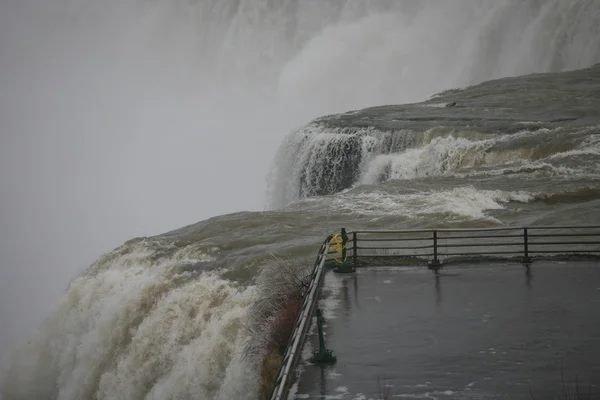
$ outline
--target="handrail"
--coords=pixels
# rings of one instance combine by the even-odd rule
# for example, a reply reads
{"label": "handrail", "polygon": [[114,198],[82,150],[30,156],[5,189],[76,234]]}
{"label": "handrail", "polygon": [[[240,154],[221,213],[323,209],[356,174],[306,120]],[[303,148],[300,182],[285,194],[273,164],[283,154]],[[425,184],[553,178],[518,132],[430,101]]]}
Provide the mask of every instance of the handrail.
{"label": "handrail", "polygon": [[[600,241],[558,241],[560,237],[600,237],[600,226],[587,226],[541,226],[519,227],[416,229],[394,230],[368,230],[348,232],[351,237],[346,243],[353,243],[347,247],[352,253],[352,260],[356,266],[359,258],[377,258],[406,257],[410,259],[426,257],[434,257],[428,261],[430,266],[437,270],[441,266],[440,257],[457,256],[514,255],[523,255],[522,262],[531,263],[530,254],[583,254],[600,253],[600,246],[576,250],[564,247],[600,245]],[[329,236],[320,247],[311,275],[308,291],[303,300],[303,304],[284,354],[282,363],[278,371],[274,387],[269,400],[282,400],[286,398],[293,381],[293,371],[299,359],[302,347],[312,319],[318,298],[318,294],[324,275],[324,266],[329,256]],[[433,253],[407,254],[359,254],[359,250],[424,250],[433,249]],[[419,241],[432,244],[417,243],[413,246],[389,247],[381,247],[359,246],[359,242],[412,242]],[[414,233],[427,233],[421,237],[389,237],[380,238],[372,237],[360,238],[360,234],[377,235],[412,234]],[[456,243],[456,241],[466,239],[504,239],[498,242],[478,242]],[[599,230],[594,232],[580,233],[556,233],[557,230],[569,230],[567,229],[588,230]],[[522,231],[518,234],[492,234],[476,235],[477,232],[505,232],[508,231]],[[531,247],[549,246],[564,246],[560,249],[548,250],[532,250]],[[439,233],[464,233],[470,233],[463,236],[439,235]],[[533,234],[529,232],[542,230],[556,231],[552,233],[538,233]],[[519,249],[513,251],[509,249],[499,250],[498,247],[505,248],[507,246],[514,246]],[[463,251],[450,251],[446,248],[467,248]],[[540,241],[551,237],[553,241]],[[482,247],[488,247],[487,251],[480,251]]]}
{"label": "handrail", "polygon": [[[529,226],[474,228],[406,229],[398,230],[359,230],[352,232],[353,245],[348,247],[353,252],[352,258],[357,265],[359,259],[369,259],[397,257],[415,261],[421,260],[438,267],[441,259],[447,259],[452,256],[479,256],[505,254],[521,255],[524,263],[531,262],[531,255],[538,257],[549,254],[600,254],[600,225],[570,226]],[[433,249],[431,253],[425,253],[425,249]]]}
{"label": "handrail", "polygon": [[354,232],[362,234],[369,233],[367,234],[375,233],[379,234],[390,233],[416,233],[420,232],[423,233],[435,231],[440,232],[462,232],[485,231],[507,231],[512,230],[535,229],[579,229],[583,228],[590,229],[600,229],[600,226],[583,225],[581,226],[526,226],[504,227],[476,228],[461,228],[417,229],[391,230],[361,230]]}
{"label": "handrail", "polygon": [[[395,247],[392,249],[398,250],[402,250],[421,249],[425,249],[432,248],[435,246],[431,245],[425,245],[427,246],[422,246],[402,247]],[[355,247],[359,250],[363,249],[370,250],[384,250],[391,249],[393,248],[385,247],[378,247],[360,246]]]}
{"label": "handrail", "polygon": [[314,266],[308,292],[304,298],[302,307],[289,342],[284,355],[282,364],[278,372],[274,387],[271,393],[270,400],[282,400],[286,398],[291,386],[293,378],[292,372],[298,361],[306,335],[310,326],[310,322],[318,299],[318,293],[323,277],[324,265],[326,261],[329,248],[329,236],[323,243],[319,251]]}

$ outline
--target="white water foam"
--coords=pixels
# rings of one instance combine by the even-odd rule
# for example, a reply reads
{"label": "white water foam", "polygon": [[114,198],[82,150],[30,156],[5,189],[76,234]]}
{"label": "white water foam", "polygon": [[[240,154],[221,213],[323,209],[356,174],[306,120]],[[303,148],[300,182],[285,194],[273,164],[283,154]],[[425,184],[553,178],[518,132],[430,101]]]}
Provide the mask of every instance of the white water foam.
{"label": "white water foam", "polygon": [[[458,178],[520,174],[527,179],[534,179],[539,176],[571,179],[576,176],[586,177],[597,172],[597,163],[586,162],[577,166],[560,164],[557,160],[580,155],[597,155],[600,151],[598,135],[592,133],[594,128],[573,131],[564,128],[523,130],[510,134],[484,135],[473,131],[451,132],[442,127],[430,129],[420,134],[410,131],[385,132],[372,127],[364,128],[332,128],[316,122],[287,137],[280,149],[270,180],[273,204],[285,205],[304,196],[312,196],[322,193],[343,192],[358,185],[376,185],[386,181],[446,176]],[[350,176],[354,176],[355,181],[349,184]],[[350,186],[340,190],[342,184]]]}
{"label": "white water foam", "polygon": [[[461,136],[452,135],[429,138],[434,130],[425,131],[422,145],[397,153],[376,155],[363,153],[364,160],[361,169],[360,184],[376,184],[382,181],[420,178],[430,176],[452,176],[459,177],[483,175],[500,175],[539,170],[549,171],[554,176],[570,176],[586,173],[583,169],[579,170],[562,166],[553,165],[543,160],[563,158],[574,155],[590,154],[597,155],[600,151],[596,135],[586,136],[576,149],[552,154],[542,160],[530,159],[536,149],[522,148],[502,149],[503,145],[517,143],[522,140],[539,140],[543,142],[548,135],[560,133],[560,128],[555,131],[545,129],[523,130],[513,134],[500,135],[492,138],[482,139],[475,133],[465,133]],[[588,128],[574,133],[574,135],[588,134]]]}
{"label": "white water foam", "polygon": [[[453,173],[457,169],[484,163],[484,149],[492,145],[496,141],[492,140],[471,141],[470,139],[450,137],[437,137],[422,147],[410,149],[398,154],[377,155],[369,162],[360,179],[360,184],[375,184],[385,180],[411,179],[419,177],[436,176]],[[513,153],[505,156],[503,160],[496,160],[496,162],[514,161],[519,155]]]}
{"label": "white water foam", "polygon": [[599,156],[600,154],[600,144],[595,145],[587,147],[587,148],[571,150],[551,155],[550,158],[555,159],[559,159],[568,157],[584,155],[588,155]]}
{"label": "white water foam", "polygon": [[361,215],[393,215],[406,216],[410,218],[427,218],[437,214],[453,215],[456,220],[474,220],[481,219],[493,221],[499,223],[496,219],[487,215],[485,211],[505,209],[505,204],[512,202],[527,203],[534,200],[534,194],[522,191],[480,190],[470,186],[465,186],[448,190],[423,192],[415,194],[390,194],[379,191],[367,193],[339,195],[329,199],[329,203],[337,212]]}
{"label": "white water foam", "polygon": [[[547,129],[523,130],[516,133],[490,136],[467,130],[461,132],[451,131],[443,127],[432,128],[420,134],[412,131],[399,131],[393,132],[381,131],[373,127],[363,128],[332,128],[316,122],[287,137],[280,149],[270,177],[270,196],[273,204],[285,205],[301,197],[341,191],[339,185],[375,185],[388,180],[402,180],[436,176],[451,176],[460,177],[482,175],[500,175],[539,170],[557,176],[586,172],[552,164],[545,158],[539,160],[540,155],[552,155],[555,150],[551,142],[546,149],[533,144],[547,142],[548,137],[562,134],[561,128],[554,130]],[[586,152],[594,152],[595,144],[587,142],[576,144],[588,131],[575,132],[574,137],[566,146],[585,148]],[[348,183],[353,176],[356,181]]]}
{"label": "white water foam", "polygon": [[491,169],[470,170],[467,172],[456,172],[451,175],[457,178],[464,178],[482,176],[497,176],[519,174],[524,179],[532,180],[542,176],[548,176],[556,178],[571,179],[576,176],[588,176],[581,168],[577,169],[554,165],[550,163],[542,161],[537,161],[519,160],[513,164],[509,164],[504,167],[498,167]]}
{"label": "white water foam", "polygon": [[243,344],[246,339],[243,328],[249,304],[256,300],[254,288],[241,289],[211,273],[201,273],[197,278],[179,268],[192,262],[199,263],[205,262],[215,256],[204,254],[192,245],[177,252],[173,258],[154,260],[156,252],[147,240],[131,246],[130,252],[121,256],[109,254],[72,282],[62,301],[34,339],[18,352],[0,387],[6,399],[56,398],[60,400],[134,398],[158,399],[175,398],[254,399],[258,372],[242,359]]}

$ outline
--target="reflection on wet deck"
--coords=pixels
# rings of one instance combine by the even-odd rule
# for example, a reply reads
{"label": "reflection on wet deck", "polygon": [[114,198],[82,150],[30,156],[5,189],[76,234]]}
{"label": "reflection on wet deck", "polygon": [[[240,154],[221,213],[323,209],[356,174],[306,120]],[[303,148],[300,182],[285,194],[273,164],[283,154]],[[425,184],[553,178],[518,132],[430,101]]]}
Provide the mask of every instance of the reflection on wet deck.
{"label": "reflection on wet deck", "polygon": [[[369,268],[347,275],[327,274],[322,305],[325,310],[327,347],[333,350],[338,360],[337,365],[322,367],[306,363],[294,398],[300,399],[377,399],[386,386],[394,398],[483,399],[531,399],[530,391],[537,398],[564,398],[561,370],[567,387],[575,391],[576,381],[582,393],[592,392],[592,398],[600,394],[600,304],[600,264],[596,262],[538,262],[528,268],[517,264],[502,264],[447,267],[437,275],[421,267]],[[314,348],[317,344],[317,338],[313,334],[309,340]]]}

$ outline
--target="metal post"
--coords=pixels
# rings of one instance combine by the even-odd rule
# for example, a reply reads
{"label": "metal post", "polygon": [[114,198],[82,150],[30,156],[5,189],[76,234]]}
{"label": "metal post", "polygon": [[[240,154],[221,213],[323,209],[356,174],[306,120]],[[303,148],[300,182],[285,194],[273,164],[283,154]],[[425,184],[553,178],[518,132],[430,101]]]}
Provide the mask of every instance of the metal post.
{"label": "metal post", "polygon": [[326,353],[326,350],[323,331],[324,319],[321,314],[319,308],[317,311],[318,316],[317,317],[317,322],[319,341],[319,354],[321,355]]}
{"label": "metal post", "polygon": [[431,263],[429,263],[429,268],[435,270],[433,271],[437,272],[441,265],[438,259],[437,238],[437,232],[435,229],[433,232],[433,259]]}
{"label": "metal post", "polygon": [[438,264],[439,263],[437,253],[437,231],[434,230],[433,233],[433,238],[434,254],[434,258],[433,262],[436,264]]}
{"label": "metal post", "polygon": [[357,261],[358,253],[357,255],[358,250],[357,241],[357,236],[356,232],[353,232],[353,263],[356,267],[357,263],[358,265]]}
{"label": "metal post", "polygon": [[325,322],[320,309],[317,309],[317,325],[319,337],[319,350],[313,352],[313,356],[310,360],[311,363],[318,363],[322,364],[327,363],[331,364],[337,361],[336,357],[333,355],[332,351],[326,348],[324,338],[323,329],[323,325]]}
{"label": "metal post", "polygon": [[529,257],[528,240],[528,229],[526,228],[524,228],[524,257],[522,261],[522,263],[528,264],[531,263],[531,258]]}
{"label": "metal post", "polygon": [[346,250],[347,244],[347,239],[348,239],[345,228],[341,228],[340,234],[341,236],[342,241],[341,256],[341,260],[342,264],[346,263],[347,259],[346,257],[347,249]]}

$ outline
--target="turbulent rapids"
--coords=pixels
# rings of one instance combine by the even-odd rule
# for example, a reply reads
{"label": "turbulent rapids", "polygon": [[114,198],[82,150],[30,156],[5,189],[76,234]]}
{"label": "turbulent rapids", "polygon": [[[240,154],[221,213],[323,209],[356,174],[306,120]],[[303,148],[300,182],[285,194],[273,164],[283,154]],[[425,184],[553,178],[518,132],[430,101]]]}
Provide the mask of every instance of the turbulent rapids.
{"label": "turbulent rapids", "polygon": [[[102,257],[71,282],[63,298],[32,339],[14,352],[0,379],[0,399],[256,399],[260,382],[259,362],[243,354],[251,336],[249,309],[267,295],[256,287],[273,257],[311,259],[325,235],[341,228],[469,227],[544,224],[600,224],[600,64],[599,1],[549,2],[498,1],[453,3],[458,10],[450,10],[436,2],[248,1],[213,0],[192,5],[201,16],[203,35],[212,38],[224,35],[232,47],[216,49],[203,42],[204,64],[215,58],[228,67],[208,75],[211,81],[238,83],[248,81],[264,82],[264,89],[292,108],[298,98],[313,99],[322,116],[285,136],[268,175],[268,210],[219,216],[157,236],[134,239]],[[236,69],[264,62],[268,66],[250,80]],[[257,56],[245,39],[272,46]],[[345,73],[356,77],[354,88],[332,78]],[[278,34],[263,29],[284,19],[285,25]],[[362,52],[369,65],[360,64],[348,48]],[[465,10],[472,25],[454,21]],[[398,32],[400,24],[402,36],[386,37],[379,31]],[[451,43],[436,45],[442,35]],[[326,65],[319,60],[331,52]],[[254,19],[257,25],[244,25]]]}
{"label": "turbulent rapids", "polygon": [[[442,93],[425,102],[399,106],[382,106],[320,118],[289,136],[280,150],[275,167],[274,185],[271,197],[277,207],[301,198],[332,194],[360,185],[377,185],[387,181],[403,180],[401,186],[410,186],[426,177],[478,177],[505,175],[504,181],[495,180],[494,184],[507,189],[520,185],[509,172],[529,172],[528,177],[563,179],[591,177],[598,173],[598,129],[600,118],[597,111],[600,106],[600,64],[586,70],[552,75],[533,75],[488,82],[461,90],[453,90]],[[550,103],[542,98],[554,99]],[[456,104],[451,109],[446,104]],[[520,174],[517,181],[525,176]]]}

